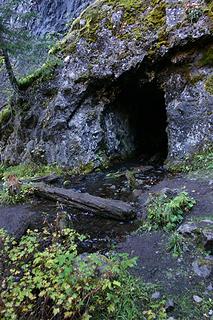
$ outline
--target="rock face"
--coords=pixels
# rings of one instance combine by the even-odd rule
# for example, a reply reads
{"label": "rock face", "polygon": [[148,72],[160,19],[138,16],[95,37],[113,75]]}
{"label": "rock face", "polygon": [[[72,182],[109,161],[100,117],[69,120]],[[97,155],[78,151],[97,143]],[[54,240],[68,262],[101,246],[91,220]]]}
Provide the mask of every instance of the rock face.
{"label": "rock face", "polygon": [[189,2],[187,7],[175,0],[160,1],[156,0],[141,2],[141,0],[127,1],[97,0],[74,22],[70,31],[65,38],[52,52],[63,61],[47,79],[43,76],[24,87],[29,100],[28,104],[16,106],[16,113],[12,129],[1,133],[0,155],[3,161],[14,163],[32,161],[47,163],[57,163],[64,166],[77,167],[89,166],[96,167],[106,164],[113,159],[125,158],[134,153],[151,156],[162,151],[165,159],[173,161],[180,160],[212,144],[212,109],[213,103],[212,74],[212,5],[198,1]]}
{"label": "rock face", "polygon": [[59,0],[61,1],[53,0],[39,0],[41,1],[35,0],[37,1],[31,1],[30,5],[33,11],[38,13],[37,14],[34,21],[31,26],[32,31],[36,34],[41,35],[51,32],[54,33],[62,33],[67,30],[67,25],[72,19],[77,17],[83,9],[84,9],[94,0],[75,0],[71,1],[67,0]]}
{"label": "rock face", "polygon": [[[67,24],[79,15],[82,10],[86,8],[93,0],[59,0],[61,1],[53,0],[31,0],[27,2],[27,10],[31,11],[35,14],[35,18],[28,22],[28,27],[34,35],[39,37],[48,34],[63,34],[67,29]],[[30,70],[34,69],[36,63],[42,63],[46,59],[47,53],[44,48],[44,52],[41,51],[42,56],[39,56],[40,60],[34,61],[32,59],[23,63],[20,61],[16,62],[16,68],[19,73],[23,74]],[[10,87],[8,82],[8,88],[6,88],[5,83],[7,81],[7,77],[5,73],[1,72],[0,75],[0,108],[5,103],[7,95],[7,91]],[[23,12],[26,10],[25,6],[18,9]],[[8,0],[0,0],[0,4],[5,2]]]}

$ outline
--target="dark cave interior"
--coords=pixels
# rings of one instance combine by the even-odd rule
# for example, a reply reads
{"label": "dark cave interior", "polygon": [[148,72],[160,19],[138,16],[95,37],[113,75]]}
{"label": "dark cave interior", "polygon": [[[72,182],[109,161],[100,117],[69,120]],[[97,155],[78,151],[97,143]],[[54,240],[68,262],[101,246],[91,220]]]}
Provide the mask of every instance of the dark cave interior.
{"label": "dark cave interior", "polygon": [[167,116],[164,95],[164,91],[154,82],[143,84],[138,81],[132,81],[123,86],[118,95],[116,104],[118,107],[119,112],[125,113],[129,120],[129,126],[134,138],[134,157],[144,158],[146,160],[153,158],[163,161],[166,159],[168,151],[168,139],[166,130],[167,126]]}

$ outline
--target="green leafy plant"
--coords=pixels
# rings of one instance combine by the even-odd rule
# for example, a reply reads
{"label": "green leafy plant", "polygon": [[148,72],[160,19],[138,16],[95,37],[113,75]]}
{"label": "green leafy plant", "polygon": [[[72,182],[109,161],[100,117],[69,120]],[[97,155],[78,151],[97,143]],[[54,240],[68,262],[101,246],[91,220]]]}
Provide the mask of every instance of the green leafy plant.
{"label": "green leafy plant", "polygon": [[168,164],[168,169],[173,172],[187,172],[198,171],[202,170],[209,171],[213,169],[213,152],[212,148],[210,148],[205,151],[195,154],[192,156],[187,158],[179,163],[175,164]]}
{"label": "green leafy plant", "polygon": [[191,2],[193,3],[187,2],[185,6],[186,13],[188,21],[192,23],[196,23],[203,14],[204,12],[204,8],[201,3],[199,3]]}
{"label": "green leafy plant", "polygon": [[[128,269],[136,264],[136,258],[131,259],[125,254],[104,256],[98,253],[88,254],[79,254],[77,244],[85,239],[70,228],[59,231],[55,229],[50,231],[45,229],[41,231],[30,231],[17,242],[0,229],[0,260],[4,261],[5,269],[0,275],[2,279],[2,289],[0,297],[0,316],[2,320],[22,319],[92,319],[96,320],[103,319],[118,319],[135,320],[143,318],[143,312],[154,315],[161,314],[160,319],[167,319],[164,307],[165,300],[152,305],[150,301],[149,288],[128,273]],[[155,319],[153,316],[148,319]]]}
{"label": "green leafy plant", "polygon": [[8,189],[5,185],[1,191],[0,189],[0,204],[6,205],[10,205],[15,204],[22,203],[26,202],[29,197],[32,193],[32,187],[29,185],[25,185],[21,186],[20,190],[17,194],[11,195]]}
{"label": "green leafy plant", "polygon": [[185,245],[184,237],[180,234],[178,232],[174,232],[171,236],[169,240],[168,249],[172,254],[175,257],[179,257],[182,253],[184,249]]}
{"label": "green leafy plant", "polygon": [[178,224],[180,224],[184,217],[184,213],[188,211],[193,207],[196,202],[194,199],[189,196],[187,192],[182,192],[174,197],[170,197],[163,193],[159,193],[150,195],[149,203],[147,207],[147,224],[153,229],[163,228],[165,230],[170,231],[175,229]]}

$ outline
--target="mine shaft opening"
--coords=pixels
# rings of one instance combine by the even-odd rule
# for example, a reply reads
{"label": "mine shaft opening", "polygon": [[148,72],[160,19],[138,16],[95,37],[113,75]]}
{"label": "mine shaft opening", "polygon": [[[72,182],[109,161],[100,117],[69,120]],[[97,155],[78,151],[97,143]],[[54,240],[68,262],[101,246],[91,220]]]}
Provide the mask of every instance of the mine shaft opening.
{"label": "mine shaft opening", "polygon": [[121,89],[117,99],[119,112],[123,112],[128,119],[129,131],[133,138],[132,140],[134,145],[131,156],[135,158],[139,158],[148,162],[151,160],[153,162],[163,163],[167,157],[168,149],[168,139],[166,130],[167,126],[167,117],[164,92],[155,82],[145,84],[135,83],[134,81]]}

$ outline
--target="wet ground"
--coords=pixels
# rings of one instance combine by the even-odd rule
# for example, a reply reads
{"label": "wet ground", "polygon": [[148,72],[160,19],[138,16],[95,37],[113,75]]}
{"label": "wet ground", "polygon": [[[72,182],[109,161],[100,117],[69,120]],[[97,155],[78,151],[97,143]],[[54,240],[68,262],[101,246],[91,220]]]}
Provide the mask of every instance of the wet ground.
{"label": "wet ground", "polygon": [[[169,174],[161,167],[152,167],[131,163],[125,166],[117,167],[105,172],[93,173],[89,175],[80,177],[68,177],[58,181],[57,185],[100,196],[138,203],[138,219],[125,223],[96,217],[88,212],[79,212],[71,208],[61,207],[49,201],[37,200],[28,205],[9,208],[0,208],[1,216],[15,214],[17,219],[24,213],[25,228],[29,227],[34,228],[42,225],[45,220],[49,223],[53,222],[58,211],[65,210],[68,214],[68,224],[79,232],[89,235],[90,239],[84,242],[84,249],[89,252],[99,250],[103,252],[108,251],[113,244],[118,252],[126,252],[133,256],[138,256],[138,263],[136,268],[131,271],[145,281],[159,286],[159,293],[174,298],[175,307],[171,314],[175,319],[188,320],[193,320],[211,319],[211,311],[213,307],[213,290],[211,286],[213,282],[213,272],[206,278],[196,275],[191,264],[196,260],[205,257],[206,253],[201,252],[191,241],[188,242],[184,252],[179,258],[172,256],[168,249],[169,239],[171,235],[161,231],[155,232],[146,232],[138,234],[136,231],[141,224],[141,220],[145,215],[145,209],[144,205],[150,192],[157,192],[165,188],[184,190],[196,199],[197,203],[190,213],[186,216],[185,220],[193,219],[199,217],[213,217],[213,178],[207,175],[178,175],[174,176]],[[207,306],[205,311],[193,299],[193,295],[197,295],[202,298],[202,303],[206,302]],[[16,220],[8,219],[10,223],[16,224]],[[0,228],[2,222],[0,217]],[[27,211],[29,215],[27,221]]]}

